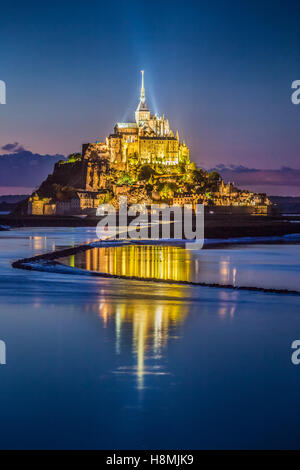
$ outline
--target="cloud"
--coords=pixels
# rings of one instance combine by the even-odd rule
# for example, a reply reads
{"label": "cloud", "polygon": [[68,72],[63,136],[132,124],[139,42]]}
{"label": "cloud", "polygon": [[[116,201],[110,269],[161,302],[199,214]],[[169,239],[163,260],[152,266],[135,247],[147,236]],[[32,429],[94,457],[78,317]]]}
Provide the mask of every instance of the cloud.
{"label": "cloud", "polygon": [[231,181],[238,187],[260,192],[265,192],[275,194],[300,194],[300,169],[294,169],[289,167],[283,166],[279,169],[271,170],[250,168],[237,165],[232,165],[220,164],[210,170],[217,170],[226,182]]}
{"label": "cloud", "polygon": [[53,155],[45,154],[44,155],[33,153],[27,150],[17,142],[13,143],[8,143],[0,148],[8,153],[0,155],[0,186],[4,187],[14,187],[18,186],[23,187],[34,188],[40,185],[43,180],[51,173],[53,172],[54,164],[60,160],[65,159],[65,156],[60,154]]}
{"label": "cloud", "polygon": [[1,147],[1,150],[9,152],[15,152],[13,153],[20,152],[21,152],[25,150],[25,148],[17,142],[13,143],[9,143]]}
{"label": "cloud", "polygon": [[233,178],[237,185],[245,184],[258,185],[264,184],[267,185],[289,185],[300,186],[300,169],[295,169],[283,166],[279,169],[273,170],[256,169],[240,166],[220,164],[210,170],[215,170],[219,172],[224,179],[232,180]]}
{"label": "cloud", "polygon": [[232,165],[234,164],[227,165],[223,164],[219,164],[214,168],[215,170],[220,172],[223,171],[230,171],[238,173],[249,172],[253,172],[257,171],[257,170],[253,168],[249,168],[242,165]]}

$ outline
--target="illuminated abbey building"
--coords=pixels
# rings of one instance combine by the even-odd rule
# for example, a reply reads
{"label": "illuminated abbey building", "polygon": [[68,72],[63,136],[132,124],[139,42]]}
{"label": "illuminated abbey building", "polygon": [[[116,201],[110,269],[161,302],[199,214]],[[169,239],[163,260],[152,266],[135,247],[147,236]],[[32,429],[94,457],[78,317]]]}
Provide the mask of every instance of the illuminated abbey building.
{"label": "illuminated abbey building", "polygon": [[268,213],[271,203],[265,194],[258,194],[237,188],[233,183],[225,183],[216,171],[209,172],[196,166],[195,162],[190,162],[189,150],[184,141],[180,141],[178,131],[174,134],[166,117],[151,114],[146,102],[143,70],[139,102],[133,122],[119,122],[115,124],[114,132],[108,136],[104,142],[87,143],[82,146],[82,153],[71,154],[67,159],[57,162],[52,173],[29,198],[24,210],[30,215],[54,215],[95,214],[100,204],[109,203],[118,208],[119,196],[126,196],[129,204],[145,204],[160,203],[181,206],[188,204],[194,207],[199,203],[210,206],[229,207],[237,206],[247,212],[256,213]]}
{"label": "illuminated abbey building", "polygon": [[147,105],[146,100],[144,82],[144,71],[141,71],[142,79],[139,104],[135,112],[135,122],[117,122],[114,128],[114,132],[107,137],[105,142],[99,142],[92,144],[83,144],[83,154],[84,158],[89,158],[93,155],[109,159],[111,165],[115,165],[120,169],[125,169],[130,162],[145,164],[177,165],[180,163],[189,164],[189,149],[184,143],[179,140],[179,134],[177,130],[176,136],[170,127],[169,122],[164,116],[160,117],[156,114],[152,115]]}

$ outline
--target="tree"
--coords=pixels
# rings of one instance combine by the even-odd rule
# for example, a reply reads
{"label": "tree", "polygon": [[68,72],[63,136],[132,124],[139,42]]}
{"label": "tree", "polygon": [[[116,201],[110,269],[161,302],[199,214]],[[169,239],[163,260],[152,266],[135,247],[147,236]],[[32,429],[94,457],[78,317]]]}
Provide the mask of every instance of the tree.
{"label": "tree", "polygon": [[202,185],[200,184],[206,180],[206,176],[204,171],[200,169],[198,169],[192,172],[192,179],[194,182],[195,183],[200,185]]}
{"label": "tree", "polygon": [[131,185],[133,184],[133,180],[129,174],[125,172],[124,172],[118,180],[118,184],[121,185]]}
{"label": "tree", "polygon": [[195,162],[191,162],[189,166],[189,169],[192,171],[196,171],[197,169],[196,163]]}
{"label": "tree", "polygon": [[174,194],[174,192],[178,189],[176,183],[174,183],[166,182],[162,187],[160,191],[160,195],[162,199],[169,199],[173,198]]}
{"label": "tree", "polygon": [[63,163],[73,163],[82,159],[82,157],[80,153],[73,153],[69,155],[67,161]]}
{"label": "tree", "polygon": [[137,166],[139,162],[139,160],[137,152],[134,152],[129,158],[129,165],[132,166]]}
{"label": "tree", "polygon": [[99,200],[99,205],[101,204],[105,204],[110,202],[112,200],[113,196],[110,192],[106,192],[108,193],[104,193]]}
{"label": "tree", "polygon": [[220,175],[217,171],[213,171],[210,173],[208,173],[207,180],[207,187],[209,191],[216,192],[218,189],[221,179]]}
{"label": "tree", "polygon": [[138,175],[138,179],[141,181],[148,181],[150,178],[155,172],[153,168],[150,165],[146,164],[141,167]]}

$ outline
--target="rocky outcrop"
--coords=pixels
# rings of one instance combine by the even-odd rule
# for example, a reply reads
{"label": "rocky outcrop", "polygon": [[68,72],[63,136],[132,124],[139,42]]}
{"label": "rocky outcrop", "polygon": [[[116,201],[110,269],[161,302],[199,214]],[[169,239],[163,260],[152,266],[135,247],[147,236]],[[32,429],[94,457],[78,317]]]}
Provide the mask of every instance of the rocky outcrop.
{"label": "rocky outcrop", "polygon": [[37,191],[37,194],[41,197],[50,197],[55,198],[57,197],[57,193],[63,189],[76,190],[75,189],[96,191],[107,188],[107,176],[109,173],[108,163],[106,159],[98,159],[98,161],[83,159],[73,162],[59,162],[55,164],[53,173],[49,175],[45,181],[41,185]]}

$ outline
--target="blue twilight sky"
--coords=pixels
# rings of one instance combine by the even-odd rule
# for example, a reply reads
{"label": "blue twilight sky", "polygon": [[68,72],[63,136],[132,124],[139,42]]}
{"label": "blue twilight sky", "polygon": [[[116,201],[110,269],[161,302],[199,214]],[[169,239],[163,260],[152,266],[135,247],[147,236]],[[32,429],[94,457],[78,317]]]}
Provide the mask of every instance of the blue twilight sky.
{"label": "blue twilight sky", "polygon": [[80,151],[82,142],[101,140],[112,131],[114,123],[121,120],[132,120],[138,101],[141,68],[145,70],[146,97],[151,109],[167,116],[173,129],[177,129],[190,147],[193,160],[208,168],[221,164],[244,165],[251,168],[274,169],[284,166],[300,168],[300,105],[296,106],[291,103],[291,82],[300,78],[300,5],[298,1],[175,1],[116,0],[112,2],[92,1],[59,1],[43,2],[29,1],[2,2],[0,18],[0,79],[5,81],[7,86],[7,105],[0,105],[0,146],[16,141],[33,152],[45,154]]}

